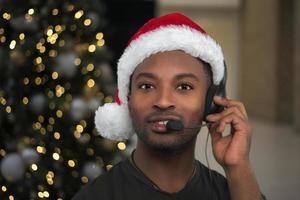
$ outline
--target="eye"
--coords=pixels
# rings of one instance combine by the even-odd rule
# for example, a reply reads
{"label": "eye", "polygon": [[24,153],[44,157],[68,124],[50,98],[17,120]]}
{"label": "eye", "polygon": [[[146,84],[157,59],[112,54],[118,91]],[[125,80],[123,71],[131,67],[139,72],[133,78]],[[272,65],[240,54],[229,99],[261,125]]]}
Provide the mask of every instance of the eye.
{"label": "eye", "polygon": [[146,90],[154,89],[154,86],[152,84],[144,83],[145,84],[140,84],[139,87],[139,89]]}
{"label": "eye", "polygon": [[190,84],[184,83],[180,84],[179,84],[176,89],[181,90],[192,90],[193,88]]}

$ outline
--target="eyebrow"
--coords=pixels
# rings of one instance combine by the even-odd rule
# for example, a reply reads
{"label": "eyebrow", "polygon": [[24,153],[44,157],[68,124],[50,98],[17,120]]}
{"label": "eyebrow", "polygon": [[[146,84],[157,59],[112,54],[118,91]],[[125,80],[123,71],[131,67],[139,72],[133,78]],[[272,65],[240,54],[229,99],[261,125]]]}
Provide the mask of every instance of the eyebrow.
{"label": "eyebrow", "polygon": [[195,75],[192,73],[183,73],[176,75],[176,77],[177,81],[178,80],[186,78],[190,78],[196,80],[194,81],[199,81],[199,78]]}
{"label": "eyebrow", "polygon": [[[192,73],[179,73],[181,74],[177,74],[175,77],[176,80],[180,80],[186,78],[190,78],[196,80],[194,81],[199,81],[199,78],[195,75]],[[157,78],[154,74],[147,72],[143,72],[139,74],[138,74],[135,79],[136,80],[140,78],[144,78],[142,77],[153,79],[157,79]]]}
{"label": "eyebrow", "polygon": [[154,74],[146,72],[141,72],[143,73],[139,73],[135,78],[136,81],[137,79],[145,77],[146,78],[156,79],[156,76]]}

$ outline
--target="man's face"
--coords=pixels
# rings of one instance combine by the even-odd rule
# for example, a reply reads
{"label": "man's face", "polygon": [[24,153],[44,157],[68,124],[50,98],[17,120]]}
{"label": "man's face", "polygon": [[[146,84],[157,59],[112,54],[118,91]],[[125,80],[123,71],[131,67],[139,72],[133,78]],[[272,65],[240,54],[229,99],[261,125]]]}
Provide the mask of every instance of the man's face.
{"label": "man's face", "polygon": [[135,70],[132,76],[128,105],[134,128],[137,134],[139,139],[147,145],[155,149],[170,151],[177,151],[193,143],[199,130],[195,129],[186,130],[178,132],[171,132],[167,130],[165,125],[167,121],[173,119],[182,121],[185,127],[194,127],[201,124],[204,111],[205,99],[208,86],[207,79],[207,74],[205,73],[203,64],[195,58],[181,51],[169,51],[152,55],[144,60]]}

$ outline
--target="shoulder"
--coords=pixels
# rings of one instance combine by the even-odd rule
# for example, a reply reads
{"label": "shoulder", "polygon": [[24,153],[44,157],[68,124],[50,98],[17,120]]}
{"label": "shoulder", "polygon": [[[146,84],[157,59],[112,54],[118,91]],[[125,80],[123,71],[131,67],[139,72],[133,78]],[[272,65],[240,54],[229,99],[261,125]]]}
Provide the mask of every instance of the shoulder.
{"label": "shoulder", "polygon": [[123,161],[114,166],[112,169],[106,172],[87,184],[80,189],[78,193],[71,199],[74,200],[85,200],[106,199],[104,200],[112,199],[114,185],[117,182],[113,180],[117,178],[118,176],[119,180],[122,176],[122,166],[124,161]]}

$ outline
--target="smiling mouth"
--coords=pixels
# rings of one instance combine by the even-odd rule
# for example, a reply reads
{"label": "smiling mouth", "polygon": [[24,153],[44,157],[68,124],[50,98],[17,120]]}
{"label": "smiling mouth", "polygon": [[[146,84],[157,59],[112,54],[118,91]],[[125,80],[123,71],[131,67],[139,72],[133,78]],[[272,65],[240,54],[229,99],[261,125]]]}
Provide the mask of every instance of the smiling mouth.
{"label": "smiling mouth", "polygon": [[160,121],[156,121],[150,122],[150,128],[153,132],[158,133],[164,133],[168,132],[167,129],[166,125],[168,121],[169,120],[162,120]]}

